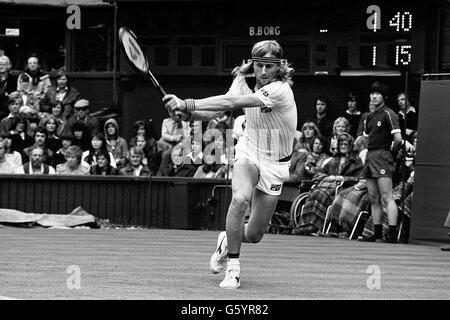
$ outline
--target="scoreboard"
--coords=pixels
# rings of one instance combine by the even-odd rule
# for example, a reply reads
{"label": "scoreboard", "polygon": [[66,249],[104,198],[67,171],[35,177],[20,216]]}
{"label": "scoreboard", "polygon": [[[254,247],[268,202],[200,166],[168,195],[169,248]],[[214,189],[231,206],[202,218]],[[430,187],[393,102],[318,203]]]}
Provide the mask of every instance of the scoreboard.
{"label": "scoreboard", "polygon": [[206,2],[187,1],[174,7],[162,2],[152,2],[152,6],[138,2],[132,6],[123,2],[121,24],[131,26],[140,39],[155,53],[149,60],[155,70],[162,74],[196,74],[225,75],[248,58],[252,44],[263,39],[275,39],[283,46],[286,58],[292,63],[297,75],[339,75],[346,71],[396,71],[407,68],[412,73],[419,74],[424,72],[425,60],[432,56],[432,49],[425,46],[427,31],[434,22],[429,3],[406,0],[393,1],[387,0],[370,1],[366,0],[311,0],[299,1],[277,0],[277,9],[272,10],[254,1],[225,1],[217,0]]}
{"label": "scoreboard", "polygon": [[[398,67],[408,66],[412,61],[412,49],[411,36],[413,29],[413,22],[414,20],[413,13],[409,10],[396,11],[392,17],[388,16],[387,23],[383,26],[381,16],[381,8],[376,5],[369,5],[366,12],[371,15],[367,19],[366,23],[367,29],[373,31],[373,33],[381,33],[384,28],[389,30],[398,35],[391,45],[392,49],[388,51],[389,56],[387,61],[392,61],[391,65]],[[372,45],[371,66],[377,66],[378,64],[377,56],[378,52],[377,44]]]}

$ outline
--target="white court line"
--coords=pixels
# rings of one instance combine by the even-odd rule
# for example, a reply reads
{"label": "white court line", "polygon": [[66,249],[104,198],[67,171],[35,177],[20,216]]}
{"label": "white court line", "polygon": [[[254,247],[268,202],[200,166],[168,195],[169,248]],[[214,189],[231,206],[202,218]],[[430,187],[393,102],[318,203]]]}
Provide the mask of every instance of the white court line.
{"label": "white court line", "polygon": [[0,296],[0,300],[20,300],[22,299],[12,298],[13,297]]}

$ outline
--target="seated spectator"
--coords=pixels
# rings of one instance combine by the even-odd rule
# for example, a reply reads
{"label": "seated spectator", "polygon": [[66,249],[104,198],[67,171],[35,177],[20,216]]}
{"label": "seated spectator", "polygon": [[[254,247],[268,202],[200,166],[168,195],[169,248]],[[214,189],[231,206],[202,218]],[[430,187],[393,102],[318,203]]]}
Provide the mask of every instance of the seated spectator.
{"label": "seated spectator", "polygon": [[0,136],[0,141],[4,141],[5,152],[5,156],[7,160],[17,165],[17,166],[21,166],[22,164],[22,157],[20,153],[11,149],[12,140],[11,140],[10,136],[8,136],[4,137]]}
{"label": "seated spectator", "polygon": [[142,136],[148,142],[150,147],[155,150],[152,150],[156,152],[157,152],[156,133],[154,130],[152,123],[152,119],[148,119],[147,121],[139,120],[134,123],[133,128],[133,133],[129,143],[130,146],[134,146],[136,145],[131,145],[137,140],[133,139],[138,136]]}
{"label": "seated spectator", "polygon": [[107,150],[107,144],[103,134],[99,133],[93,135],[91,141],[91,145],[89,149],[83,152],[82,156],[82,160],[91,166],[96,165],[98,161],[97,160],[98,155],[107,152],[109,159],[107,163],[116,169],[116,163],[113,154]]}
{"label": "seated spectator", "polygon": [[39,124],[40,127],[43,127],[45,122],[47,118],[52,117],[57,121],[57,128],[56,135],[60,137],[62,134],[66,134],[70,132],[67,125],[67,120],[65,116],[64,115],[65,112],[61,104],[58,103],[51,106],[51,113],[44,113],[42,118]]}
{"label": "seated spectator", "polygon": [[304,206],[302,214],[300,218],[300,226],[292,231],[293,234],[304,235],[309,235],[320,230],[323,226],[327,209],[332,203],[337,186],[340,185],[347,187],[358,182],[363,165],[359,157],[353,153],[353,139],[349,133],[343,133],[338,138],[338,151],[319,173],[315,175],[313,180],[317,186],[311,190]]}
{"label": "seated spectator", "polygon": [[[18,87],[18,91],[21,96],[22,100],[22,104],[19,109],[19,113],[23,116],[27,118],[32,126],[30,126],[30,130],[36,129],[40,118],[39,113],[39,98],[37,97],[32,89],[31,78],[28,74],[22,73],[19,77],[17,87]],[[33,131],[30,131],[29,134],[32,135]]]}
{"label": "seated spectator", "polygon": [[368,197],[367,185],[365,179],[361,179],[358,183],[339,192],[339,193],[333,201],[330,207],[330,217],[331,225],[327,236],[332,237],[348,238],[350,235],[357,220],[359,213],[363,211],[367,211],[370,212],[370,203]]}
{"label": "seated spectator", "polygon": [[92,165],[90,169],[90,174],[93,175],[119,175],[119,170],[111,165],[110,162],[112,158],[110,153],[103,149],[102,149],[97,153],[96,158],[96,164]]}
{"label": "seated spectator", "polygon": [[297,152],[299,151],[293,153],[293,157],[291,159],[291,164],[289,168],[289,178],[285,181],[295,183],[300,183],[304,180],[311,180],[316,173],[318,173],[325,163],[325,160],[329,158],[329,157],[324,151],[327,145],[327,139],[321,136],[318,136],[314,138],[312,145],[312,151],[305,152],[305,151]]}
{"label": "seated spectator", "polygon": [[161,137],[158,143],[161,150],[165,153],[170,152],[171,149],[185,138],[190,136],[191,130],[190,123],[177,118],[174,119],[170,117],[163,120],[161,131]]}
{"label": "seated spectator", "polygon": [[303,125],[300,133],[298,138],[294,138],[293,147],[293,151],[291,159],[291,164],[289,168],[289,177],[286,182],[299,183],[306,178],[304,176],[305,172],[305,165],[307,161],[308,154],[312,151],[312,145],[316,137],[320,136],[320,133],[316,125],[312,122],[307,121]]}
{"label": "seated spectator", "polygon": [[67,75],[64,71],[58,71],[56,78],[57,85],[52,87],[48,89],[43,98],[40,102],[40,112],[52,113],[52,107],[59,104],[61,105],[61,107],[65,112],[66,117],[70,118],[73,114],[73,109],[75,102],[81,99],[80,92],[76,88],[71,85]]}
{"label": "seated spectator", "polygon": [[56,170],[56,174],[67,175],[90,175],[90,169],[88,165],[81,161],[82,153],[82,149],[78,146],[74,145],[67,148],[66,153],[66,162],[62,164],[57,165]]}
{"label": "seated spectator", "polygon": [[0,141],[0,174],[14,174],[17,167],[17,165],[11,161],[7,160],[6,155],[5,141],[1,140]]}
{"label": "seated spectator", "polygon": [[334,122],[333,127],[332,136],[330,140],[330,153],[333,154],[337,151],[337,137],[344,133],[349,133],[350,128],[350,124],[348,120],[346,118],[342,117],[338,117]]}
{"label": "seated spectator", "polygon": [[83,122],[75,122],[72,127],[72,132],[69,134],[73,137],[72,141],[72,145],[75,145],[80,147],[83,152],[89,149],[91,145],[91,136],[92,134],[87,125]]}
{"label": "seated spectator", "polygon": [[23,159],[23,155],[24,149],[33,145],[34,141],[33,137],[29,136],[27,132],[28,121],[20,116],[13,118],[12,126],[12,130],[8,136],[11,141],[11,145],[10,150],[19,152]]}
{"label": "seated spectator", "polygon": [[348,132],[355,138],[357,137],[357,132],[362,113],[359,109],[359,97],[352,92],[349,92],[348,96],[347,97],[347,107],[345,111],[341,116],[347,119],[349,123],[349,128],[350,128]]}
{"label": "seated spectator", "polygon": [[311,180],[316,174],[320,172],[320,171],[330,158],[325,152],[327,145],[326,137],[318,136],[314,139],[312,147],[312,151],[308,153],[305,165],[305,172],[304,179]]}
{"label": "seated spectator", "polygon": [[81,99],[76,101],[74,105],[74,115],[67,120],[69,130],[73,130],[74,123],[80,122],[84,123],[92,134],[100,133],[99,120],[95,117],[90,115],[90,102],[85,99]]}
{"label": "seated spectator", "polygon": [[302,127],[300,136],[298,140],[294,145],[294,151],[299,152],[310,152],[311,150],[312,144],[315,138],[321,134],[317,126],[314,122],[313,122],[308,121],[304,123]]}
{"label": "seated spectator", "polygon": [[109,152],[111,152],[115,160],[118,169],[122,168],[125,164],[128,153],[128,145],[125,139],[119,136],[119,127],[117,121],[112,118],[106,121],[104,127],[104,135],[106,142],[106,147]]}
{"label": "seated spectator", "polygon": [[4,56],[0,56],[0,120],[7,116],[9,113],[8,107],[9,101],[9,94],[17,90],[17,79],[10,72],[11,67],[12,67],[10,59],[6,56],[2,55]]}
{"label": "seated spectator", "polygon": [[51,81],[49,75],[42,71],[39,63],[39,59],[35,56],[30,56],[27,61],[27,66],[24,72],[31,77],[31,89],[38,100],[42,99],[44,95],[48,90],[51,86]]}
{"label": "seated spectator", "polygon": [[129,156],[129,163],[124,167],[120,169],[119,174],[125,176],[134,176],[149,177],[151,176],[151,172],[149,168],[145,165],[142,164],[142,160],[144,155],[142,150],[135,148],[137,147],[133,147],[130,149]]}
{"label": "seated spectator", "polygon": [[62,164],[66,162],[66,155],[67,149],[71,146],[72,146],[73,137],[69,134],[63,134],[60,138],[62,147],[55,153],[51,163],[51,165],[56,169],[57,165]]}
{"label": "seated spectator", "polygon": [[44,150],[40,147],[36,146],[31,150],[30,155],[30,161],[16,168],[15,173],[20,174],[55,174],[55,169],[51,166],[44,163]]}
{"label": "seated spectator", "polygon": [[[161,163],[161,153],[157,151],[156,141],[153,139],[146,139],[144,135],[135,135],[130,141],[130,146],[135,147],[142,150],[144,154],[144,157],[142,161],[143,164],[148,166],[152,173],[152,175],[156,175],[158,169]],[[153,140],[153,145],[152,143]]]}
{"label": "seated spectator", "polygon": [[22,98],[19,92],[15,91],[9,95],[8,105],[9,113],[6,117],[0,120],[0,135],[5,136],[9,134],[13,130],[13,124],[14,118],[19,116],[19,110],[22,104]]}
{"label": "seated spectator", "polygon": [[60,149],[61,147],[61,140],[57,134],[58,130],[58,127],[59,123],[55,117],[51,116],[48,117],[43,119],[42,120],[42,126],[40,127],[44,128],[47,133],[47,147],[54,153]]}
{"label": "seated spectator", "polygon": [[47,134],[46,130],[42,128],[38,128],[35,133],[34,137],[34,143],[32,146],[28,147],[23,150],[22,158],[24,163],[30,161],[31,150],[35,147],[41,147],[44,151],[44,162],[49,165],[52,161],[52,159],[54,152],[50,150],[47,146]]}
{"label": "seated spectator", "polygon": [[214,153],[210,154],[208,154],[203,157],[203,160],[204,164],[197,168],[197,169],[193,177],[196,178],[203,178],[212,179],[223,178],[223,176],[222,176],[224,172],[220,170],[220,169],[225,165],[216,163],[216,157]]}
{"label": "seated spectator", "polygon": [[316,110],[316,114],[313,121],[317,126],[321,135],[327,138],[330,138],[332,134],[333,123],[334,121],[329,114],[329,111],[331,107],[330,101],[326,96],[322,96],[317,98],[315,104]]}

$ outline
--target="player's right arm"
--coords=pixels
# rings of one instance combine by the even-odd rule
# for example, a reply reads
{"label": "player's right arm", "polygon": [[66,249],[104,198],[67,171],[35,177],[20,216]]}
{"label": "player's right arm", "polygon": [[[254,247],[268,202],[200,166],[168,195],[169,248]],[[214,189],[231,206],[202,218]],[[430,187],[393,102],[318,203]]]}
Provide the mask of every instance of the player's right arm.
{"label": "player's right arm", "polygon": [[195,99],[195,111],[189,110],[187,103],[187,100],[181,100],[176,95],[168,94],[162,99],[170,113],[171,112],[180,112],[181,117],[190,120],[206,120],[220,116],[223,112],[246,108],[259,107],[265,104],[258,98],[256,94],[250,94],[237,96],[223,95],[214,96],[202,99]]}

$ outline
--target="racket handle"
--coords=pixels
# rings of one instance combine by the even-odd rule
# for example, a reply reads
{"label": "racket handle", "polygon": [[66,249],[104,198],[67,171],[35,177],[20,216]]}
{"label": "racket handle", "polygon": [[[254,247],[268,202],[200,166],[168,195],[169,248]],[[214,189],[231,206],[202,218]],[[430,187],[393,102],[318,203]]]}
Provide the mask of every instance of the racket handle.
{"label": "racket handle", "polygon": [[161,87],[163,86],[157,86],[157,88],[161,96],[162,97],[163,97],[167,94],[163,88]]}

